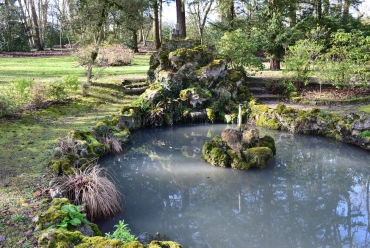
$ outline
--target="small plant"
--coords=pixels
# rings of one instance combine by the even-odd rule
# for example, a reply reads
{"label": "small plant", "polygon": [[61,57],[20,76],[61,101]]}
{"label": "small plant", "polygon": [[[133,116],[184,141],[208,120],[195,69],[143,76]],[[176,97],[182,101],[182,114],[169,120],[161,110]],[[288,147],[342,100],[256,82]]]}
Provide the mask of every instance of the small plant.
{"label": "small plant", "polygon": [[10,92],[6,91],[0,91],[0,117],[4,116],[8,116],[13,115],[19,111],[20,110],[19,106],[14,98],[14,97],[11,96]]}
{"label": "small plant", "polygon": [[66,91],[66,84],[63,82],[59,81],[55,81],[49,85],[47,91],[47,95],[54,100],[58,102],[66,99],[68,95]]}
{"label": "small plant", "polygon": [[21,214],[14,214],[16,215],[12,215],[10,220],[12,221],[10,222],[17,223],[22,222],[26,220],[27,218],[25,215]]}
{"label": "small plant", "polygon": [[37,108],[43,108],[45,103],[45,87],[39,83],[37,83],[39,82],[35,83],[31,89],[31,103]]}
{"label": "small plant", "polygon": [[119,240],[124,243],[128,243],[137,240],[137,238],[129,232],[132,232],[126,223],[125,225],[123,220],[121,221],[119,221],[118,225],[115,225],[116,229],[113,233],[114,234],[106,233],[106,237],[110,239],[115,239]]}
{"label": "small plant", "polygon": [[78,81],[78,77],[76,76],[67,76],[63,77],[63,80],[67,87],[68,88],[71,90],[76,91],[79,89],[80,82]]}
{"label": "small plant", "polygon": [[56,224],[56,225],[59,229],[68,230],[68,226],[72,225],[73,226],[77,226],[83,224],[81,223],[88,224],[88,222],[86,218],[86,214],[81,213],[80,207],[72,205],[65,205],[61,207],[61,210],[69,213],[69,217],[65,217],[60,223]]}
{"label": "small plant", "polygon": [[27,101],[28,97],[29,97],[30,91],[32,87],[34,84],[34,80],[32,79],[19,79],[14,81],[14,86],[19,96],[19,100],[23,102]]}
{"label": "small plant", "polygon": [[120,194],[115,185],[108,179],[106,170],[100,168],[96,161],[98,160],[93,160],[88,164],[84,170],[80,169],[73,169],[74,174],[70,175],[65,175],[58,178],[57,184],[72,203],[76,205],[80,205],[84,204],[86,207],[87,218],[92,221],[97,218],[106,218],[115,214],[121,210],[120,198]]}
{"label": "small plant", "polygon": [[365,138],[370,137],[370,131],[368,130],[366,130],[361,133],[361,138]]}

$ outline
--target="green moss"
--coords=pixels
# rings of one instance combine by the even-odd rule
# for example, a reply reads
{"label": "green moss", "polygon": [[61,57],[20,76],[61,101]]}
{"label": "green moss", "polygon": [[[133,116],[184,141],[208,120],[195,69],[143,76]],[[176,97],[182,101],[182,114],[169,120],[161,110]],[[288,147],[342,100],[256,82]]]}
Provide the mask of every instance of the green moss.
{"label": "green moss", "polygon": [[76,154],[66,154],[59,158],[55,158],[51,159],[48,165],[49,168],[53,174],[61,175],[62,174],[68,175],[73,174],[72,168],[74,168],[74,166],[79,158],[80,157]]}
{"label": "green moss", "polygon": [[148,248],[180,248],[183,247],[179,244],[175,242],[169,241],[155,241],[155,240],[151,242],[147,247]]}
{"label": "green moss", "polygon": [[243,154],[247,163],[251,166],[250,167],[263,169],[267,167],[266,166],[267,161],[273,157],[273,153],[271,149],[267,147],[257,147],[255,148],[250,148],[243,152]]}
{"label": "green moss", "polygon": [[237,152],[230,149],[227,152],[227,153],[230,158],[231,162],[230,164],[233,169],[249,170],[248,169],[250,168],[249,164],[245,162],[245,161],[241,156],[241,155],[237,153]]}
{"label": "green moss", "polygon": [[279,114],[285,113],[284,112],[286,109],[287,108],[284,103],[279,103],[276,107],[276,112]]}
{"label": "green moss", "polygon": [[40,247],[44,248],[48,247],[63,248],[70,247],[74,247],[80,243],[81,243],[84,237],[79,231],[72,232],[59,229],[53,229],[49,231],[42,234],[39,238],[38,242]]}
{"label": "green moss", "polygon": [[270,129],[276,130],[280,129],[280,125],[278,119],[274,117],[272,118],[269,116],[265,114],[261,115],[260,115],[256,121],[256,125],[259,126],[266,127]]}
{"label": "green moss", "polygon": [[93,232],[93,236],[102,236],[102,232],[100,231],[97,224],[89,222],[88,224],[91,229],[94,233]]}
{"label": "green moss", "polygon": [[70,204],[69,200],[66,198],[55,198],[51,203],[51,205],[48,210],[38,215],[38,220],[37,224],[39,229],[44,229],[50,226],[51,225],[61,222],[64,218],[69,216],[69,213],[66,212],[61,210],[62,205],[66,205]]}
{"label": "green moss", "polygon": [[207,116],[209,120],[213,123],[216,119],[216,116],[212,108],[206,108]]}
{"label": "green moss", "polygon": [[131,132],[127,129],[122,130],[124,131],[118,132],[114,132],[113,135],[114,137],[121,138],[128,138],[131,134]]}
{"label": "green moss", "polygon": [[273,155],[276,155],[276,151],[275,142],[274,140],[271,136],[267,135],[263,136],[265,137],[260,138],[259,142],[258,143],[258,147],[267,147],[271,149],[273,153]]}
{"label": "green moss", "polygon": [[260,113],[263,113],[268,112],[269,108],[267,105],[255,105],[252,107],[252,111]]}
{"label": "green moss", "polygon": [[72,137],[78,140],[79,140],[83,141],[81,142],[82,146],[86,148],[88,152],[90,157],[99,157],[105,154],[109,151],[109,146],[106,144],[102,144],[93,137],[93,132],[91,131],[85,131],[73,130],[68,134]]}
{"label": "green moss", "polygon": [[227,167],[229,161],[227,156],[222,149],[216,147],[211,150],[210,159],[209,163],[210,162],[213,165],[223,167]]}
{"label": "green moss", "polygon": [[370,113],[370,105],[366,105],[364,106],[360,106],[358,109],[359,111],[367,113]]}
{"label": "green moss", "polygon": [[233,82],[237,82],[243,79],[243,74],[242,72],[238,70],[233,69],[228,71],[227,80]]}
{"label": "green moss", "polygon": [[140,242],[136,241],[135,241],[128,243],[124,243],[118,240],[113,240],[103,237],[92,237],[86,238],[86,236],[83,240],[83,243],[80,244],[74,247],[79,248],[88,248],[92,247],[99,248],[126,248],[144,248],[144,247]]}

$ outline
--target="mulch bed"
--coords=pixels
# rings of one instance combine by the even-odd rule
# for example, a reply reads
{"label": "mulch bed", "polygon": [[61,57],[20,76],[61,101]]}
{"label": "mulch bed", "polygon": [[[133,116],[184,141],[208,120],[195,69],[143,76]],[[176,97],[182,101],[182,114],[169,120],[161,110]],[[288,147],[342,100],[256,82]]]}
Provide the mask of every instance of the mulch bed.
{"label": "mulch bed", "polygon": [[0,53],[0,57],[13,57],[17,58],[28,57],[40,57],[59,56],[67,56],[71,54],[71,51],[68,49],[64,49],[60,50],[48,50],[42,51],[24,52],[16,52]]}
{"label": "mulch bed", "polygon": [[318,85],[310,85],[304,87],[299,91],[299,95],[304,99],[302,100],[341,100],[357,98],[370,96],[370,88],[358,87],[351,89],[340,89],[333,86],[328,86],[322,87],[321,92],[320,91],[320,86]]}

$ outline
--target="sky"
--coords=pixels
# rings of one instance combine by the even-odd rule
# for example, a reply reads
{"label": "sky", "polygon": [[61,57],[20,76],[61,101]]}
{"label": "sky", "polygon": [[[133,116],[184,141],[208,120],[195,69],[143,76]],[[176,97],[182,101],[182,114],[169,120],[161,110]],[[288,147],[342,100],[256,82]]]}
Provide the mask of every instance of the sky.
{"label": "sky", "polygon": [[[164,4],[163,7],[163,21],[171,24],[175,24],[176,22],[176,8],[175,3],[171,3],[170,5]],[[366,14],[364,15],[370,17],[370,0],[363,0],[362,4],[359,7],[360,12]]]}

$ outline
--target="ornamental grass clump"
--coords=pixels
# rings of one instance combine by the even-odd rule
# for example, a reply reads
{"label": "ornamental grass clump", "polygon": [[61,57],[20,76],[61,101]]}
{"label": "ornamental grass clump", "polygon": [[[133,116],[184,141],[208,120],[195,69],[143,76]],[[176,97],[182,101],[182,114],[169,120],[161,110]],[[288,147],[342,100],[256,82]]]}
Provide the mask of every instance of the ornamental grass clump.
{"label": "ornamental grass clump", "polygon": [[121,196],[115,185],[107,176],[107,171],[99,166],[94,159],[84,170],[78,169],[73,169],[73,174],[69,175],[65,175],[59,178],[58,179],[58,184],[65,196],[75,205],[85,205],[87,216],[90,221],[100,218],[106,218],[114,215],[121,211]]}

